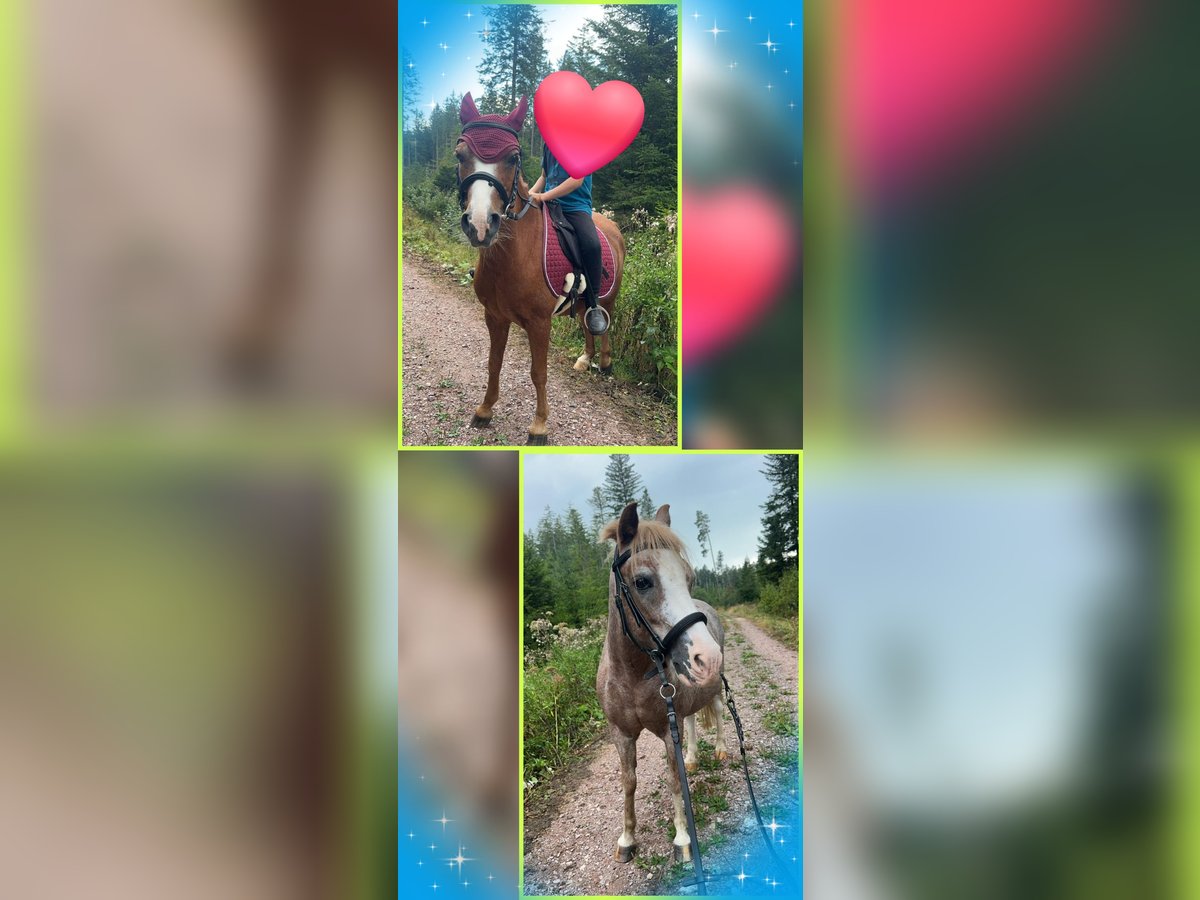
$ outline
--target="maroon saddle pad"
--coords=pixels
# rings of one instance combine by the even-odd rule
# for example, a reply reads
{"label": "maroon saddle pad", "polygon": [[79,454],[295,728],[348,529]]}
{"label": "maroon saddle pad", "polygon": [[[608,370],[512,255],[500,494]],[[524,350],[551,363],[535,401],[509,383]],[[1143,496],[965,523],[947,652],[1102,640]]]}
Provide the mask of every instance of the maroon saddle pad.
{"label": "maroon saddle pad", "polygon": [[[542,209],[544,229],[544,274],[549,288],[554,295],[561,295],[566,275],[573,271],[573,267],[562,250],[555,229],[544,203]],[[598,299],[606,299],[611,295],[615,282],[615,263],[613,251],[606,235],[602,230],[596,229],[600,238],[602,261],[604,275],[600,289],[597,294]]]}

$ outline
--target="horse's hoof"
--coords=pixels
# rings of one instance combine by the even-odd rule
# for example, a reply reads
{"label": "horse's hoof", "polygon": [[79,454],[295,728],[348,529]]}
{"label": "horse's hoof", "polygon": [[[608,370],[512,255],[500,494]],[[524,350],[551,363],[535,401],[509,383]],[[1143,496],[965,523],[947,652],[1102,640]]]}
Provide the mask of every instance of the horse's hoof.
{"label": "horse's hoof", "polygon": [[626,863],[631,862],[635,854],[637,848],[636,844],[626,847],[622,847],[618,844],[615,854],[615,860],[621,863]]}
{"label": "horse's hoof", "polygon": [[726,751],[722,750],[717,752],[716,756],[717,762],[724,762],[730,758],[730,754]]}
{"label": "horse's hoof", "polygon": [[696,772],[699,768],[698,762],[685,762],[685,768],[688,773],[692,773]]}
{"label": "horse's hoof", "polygon": [[530,433],[527,437],[527,446],[543,446],[547,445],[547,435],[543,434],[534,434]]}
{"label": "horse's hoof", "polygon": [[673,861],[676,863],[690,862],[692,858],[690,843],[683,845],[673,844]]}
{"label": "horse's hoof", "polygon": [[490,425],[492,420],[491,417],[483,417],[476,413],[473,416],[470,425],[471,427],[476,428],[486,427]]}

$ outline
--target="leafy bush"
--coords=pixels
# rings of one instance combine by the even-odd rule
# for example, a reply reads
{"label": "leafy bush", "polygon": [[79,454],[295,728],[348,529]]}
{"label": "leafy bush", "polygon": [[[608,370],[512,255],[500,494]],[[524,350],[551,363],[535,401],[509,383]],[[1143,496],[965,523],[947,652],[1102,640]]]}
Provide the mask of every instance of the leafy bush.
{"label": "leafy bush", "polygon": [[794,618],[798,617],[798,605],[799,589],[798,572],[797,568],[790,568],[785,573],[779,582],[766,584],[761,591],[758,605],[762,611],[770,615],[782,617]]}
{"label": "leafy bush", "polygon": [[600,617],[577,629],[563,625],[553,626],[546,620],[537,620],[529,625],[531,640],[526,653],[524,680],[524,740],[525,788],[529,790],[544,780],[572,758],[576,751],[598,735],[605,720],[594,690],[606,620]]}

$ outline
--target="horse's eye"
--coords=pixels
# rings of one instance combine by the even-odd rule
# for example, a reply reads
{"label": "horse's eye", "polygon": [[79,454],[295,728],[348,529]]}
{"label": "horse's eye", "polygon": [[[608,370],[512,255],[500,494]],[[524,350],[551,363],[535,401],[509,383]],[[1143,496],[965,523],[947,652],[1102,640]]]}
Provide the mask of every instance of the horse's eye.
{"label": "horse's eye", "polygon": [[652,587],[653,583],[651,579],[645,576],[639,576],[635,578],[635,586],[638,590],[643,592],[648,590]]}

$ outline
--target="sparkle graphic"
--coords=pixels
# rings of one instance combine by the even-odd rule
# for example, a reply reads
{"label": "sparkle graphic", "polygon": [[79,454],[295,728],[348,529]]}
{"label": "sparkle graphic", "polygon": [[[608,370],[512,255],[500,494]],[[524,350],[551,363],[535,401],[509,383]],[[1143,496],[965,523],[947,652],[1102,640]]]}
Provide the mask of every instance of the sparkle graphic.
{"label": "sparkle graphic", "polygon": [[458,870],[458,874],[461,879],[462,873],[462,863],[469,861],[473,861],[473,858],[465,857],[463,852],[464,848],[460,842],[458,849],[457,857],[448,858],[448,862],[451,867],[457,866]]}
{"label": "sparkle graphic", "polygon": [[444,53],[450,49],[449,45],[444,42],[439,43],[439,48],[443,50]]}
{"label": "sparkle graphic", "polygon": [[479,33],[485,40],[489,38],[492,32],[489,27],[485,26],[485,28]]}
{"label": "sparkle graphic", "polygon": [[769,91],[773,90],[774,85],[770,83],[766,84],[766,89]]}
{"label": "sparkle graphic", "polygon": [[407,68],[411,70],[415,67],[414,63],[410,61],[407,65]]}
{"label": "sparkle graphic", "polygon": [[469,9],[464,15],[464,17],[466,17],[469,21],[473,16],[473,15]]}
{"label": "sparkle graphic", "polygon": [[[433,110],[437,108],[437,104],[436,101],[432,101],[428,104],[427,104],[430,110]],[[422,776],[422,780],[424,780],[424,776]]]}
{"label": "sparkle graphic", "polygon": [[755,17],[751,14],[750,13],[747,17],[747,21],[751,23],[753,22]]}
{"label": "sparkle graphic", "polygon": [[445,811],[443,809],[443,814],[441,818],[433,820],[435,822],[441,822],[443,830],[444,835],[446,824],[455,820],[447,818]]}
{"label": "sparkle graphic", "polygon": [[736,68],[737,68],[737,64],[738,65],[736,61],[731,61],[728,65],[728,67],[731,71]]}
{"label": "sparkle graphic", "polygon": [[760,42],[759,45],[766,47],[769,55],[776,48],[780,46],[778,43],[773,41],[769,33],[766,42]]}
{"label": "sparkle graphic", "polygon": [[700,18],[700,14],[698,11],[694,11],[693,16],[694,20],[698,20]]}
{"label": "sparkle graphic", "polygon": [[776,831],[781,828],[785,828],[788,826],[777,823],[773,813],[771,822],[764,827],[771,829],[773,839],[776,835]]}
{"label": "sparkle graphic", "polygon": [[788,106],[790,110],[794,111],[796,104],[792,101],[790,102],[789,102]]}
{"label": "sparkle graphic", "polygon": [[770,882],[771,886],[772,886],[773,890],[778,886],[779,882],[776,880],[772,879]]}
{"label": "sparkle graphic", "polygon": [[429,846],[430,851],[432,851],[436,850],[436,845],[432,843]]}
{"label": "sparkle graphic", "polygon": [[794,21],[790,21],[786,24],[788,24],[789,29],[796,27]]}
{"label": "sparkle graphic", "polygon": [[748,876],[744,871],[744,864],[739,873],[736,877],[739,881],[740,886],[744,889],[744,883],[747,878],[752,876]]}
{"label": "sparkle graphic", "polygon": [[494,878],[494,874],[489,873],[488,878],[489,882],[493,880]]}
{"label": "sparkle graphic", "polygon": [[411,840],[415,837],[415,833],[410,831],[408,834],[408,836]]}
{"label": "sparkle graphic", "polygon": [[[790,69],[786,68],[785,67],[784,74],[785,76],[790,74]],[[791,793],[794,795],[795,793],[795,788],[791,789]]]}
{"label": "sparkle graphic", "polygon": [[423,27],[427,27],[429,23],[428,19],[423,18],[421,23]]}
{"label": "sparkle graphic", "polygon": [[716,20],[714,19],[713,29],[706,30],[713,35],[715,44],[717,37],[720,33],[724,33],[727,31],[718,28]]}
{"label": "sparkle graphic", "polygon": [[434,891],[438,890],[439,886],[435,881],[431,886]]}

